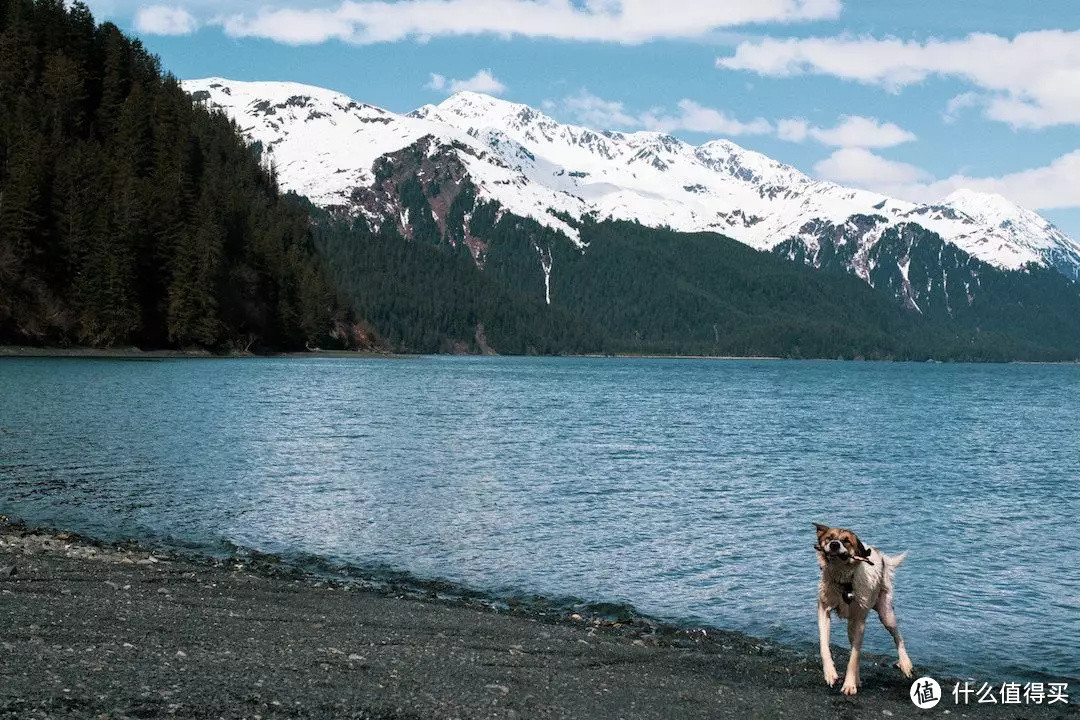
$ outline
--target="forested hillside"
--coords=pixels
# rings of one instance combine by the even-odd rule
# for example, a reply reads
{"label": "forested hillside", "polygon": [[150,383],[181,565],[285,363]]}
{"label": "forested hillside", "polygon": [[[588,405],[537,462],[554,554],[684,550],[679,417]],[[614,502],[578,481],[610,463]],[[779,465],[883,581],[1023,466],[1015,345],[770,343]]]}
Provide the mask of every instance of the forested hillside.
{"label": "forested hillside", "polygon": [[374,234],[362,220],[336,217],[315,208],[310,209],[317,219],[316,234],[319,249],[326,258],[335,281],[360,314],[373,325],[390,348],[403,353],[492,352],[503,354],[567,354],[603,352],[610,349],[606,334],[574,312],[561,306],[549,307],[534,289],[539,288],[539,275],[525,284],[477,268],[466,246],[404,239],[392,228]]}
{"label": "forested hillside", "polygon": [[274,177],[262,168],[229,119],[193,104],[172,76],[162,73],[158,60],[108,22],[98,26],[85,5],[57,0],[0,0],[0,343],[108,345],[129,344],[152,348],[197,346],[218,349],[288,349],[341,343],[353,333],[312,248],[308,215],[296,201],[279,195]]}
{"label": "forested hillside", "polygon": [[[1000,357],[1019,352],[1021,357],[1053,356],[1070,357],[1080,352],[1080,285],[1054,269],[1033,264],[1019,271],[1004,270],[981,261],[916,224],[910,223],[884,230],[878,243],[866,255],[868,283],[930,323],[996,337],[996,352]],[[841,229],[829,227],[813,260],[808,259],[807,249],[799,240],[782,243],[773,252],[812,265],[826,272],[851,273],[856,245],[848,241],[838,245],[830,237],[843,236]],[[881,219],[869,217],[855,219],[870,224]]]}
{"label": "forested hillside", "polygon": [[[551,230],[533,222],[483,206],[470,219],[469,232],[488,243],[482,269],[478,268],[465,244],[451,245],[434,234],[415,233],[414,240],[402,238],[391,224],[373,233],[365,223],[315,210],[317,242],[342,290],[398,352],[587,353],[591,352],[774,356],[816,358],[941,359],[986,361],[1075,359],[1080,353],[1080,343],[1073,333],[1055,332],[1073,322],[1064,315],[1072,308],[1080,312],[1080,299],[1065,278],[1039,276],[1032,281],[1066,284],[1034,307],[1002,301],[994,322],[983,328],[966,316],[954,318],[940,312],[931,317],[901,307],[891,297],[843,271],[818,270],[711,233],[677,233],[626,222],[584,223],[578,228],[589,249],[583,254]],[[1010,278],[1024,287],[1035,288],[1019,274],[985,270],[987,282],[1004,283]],[[551,261],[549,306],[539,255]],[[418,205],[413,215],[431,217]]]}
{"label": "forested hillside", "polygon": [[1080,357],[1080,288],[1052,270],[1037,267],[1029,272],[1007,272],[973,260],[987,289],[972,307],[957,299],[955,311],[929,313],[901,307],[889,293],[876,290],[847,272],[826,272],[781,259],[776,254],[756,251],[731,239],[711,233],[681,233],[651,229],[628,222],[585,224],[581,236],[590,243],[589,251],[565,265],[562,275],[553,275],[553,296],[587,310],[587,318],[618,335],[622,346],[656,352],[663,348],[706,354],[834,358],[944,359],[986,361],[1051,359],[1066,360]]}

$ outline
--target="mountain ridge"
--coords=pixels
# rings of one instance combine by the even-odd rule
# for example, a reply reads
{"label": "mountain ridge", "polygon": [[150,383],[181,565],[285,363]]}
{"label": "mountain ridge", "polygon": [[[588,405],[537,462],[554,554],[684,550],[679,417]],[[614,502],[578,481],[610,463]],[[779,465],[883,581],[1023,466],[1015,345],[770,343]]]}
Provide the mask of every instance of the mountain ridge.
{"label": "mountain ridge", "polygon": [[795,168],[721,138],[695,146],[663,133],[604,131],[559,122],[532,107],[472,92],[456,93],[437,105],[425,105],[404,116],[353,100],[340,93],[297,83],[250,83],[211,78],[182,83],[193,96],[227,112],[274,163],[283,186],[309,197],[317,206],[342,208],[363,215],[376,228],[386,221],[401,223],[401,213],[356,202],[356,192],[373,186],[375,161],[430,135],[432,152],[442,148],[454,151],[477,188],[478,200],[496,200],[504,211],[536,220],[582,246],[573,222],[585,218],[635,221],[650,227],[721,233],[758,249],[773,250],[785,243],[801,245],[800,259],[816,267],[824,264],[823,248],[836,240],[823,234],[859,215],[882,218],[864,233],[847,236],[845,242],[856,243],[848,270],[873,285],[872,268],[860,263],[887,229],[914,223],[978,259],[1004,269],[1022,269],[1030,263],[1054,268],[1071,279],[1080,279],[1080,245],[1037,214],[998,196],[959,190],[937,203],[921,205],[812,178]]}

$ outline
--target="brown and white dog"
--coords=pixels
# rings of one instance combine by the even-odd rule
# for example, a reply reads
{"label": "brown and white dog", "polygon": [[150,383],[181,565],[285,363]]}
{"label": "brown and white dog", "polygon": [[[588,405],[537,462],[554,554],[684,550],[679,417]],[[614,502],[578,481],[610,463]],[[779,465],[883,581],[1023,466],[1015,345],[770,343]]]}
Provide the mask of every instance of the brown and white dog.
{"label": "brown and white dog", "polygon": [[865,546],[851,530],[831,527],[816,523],[817,539],[815,547],[822,572],[818,596],[818,616],[820,647],[825,682],[832,687],[839,678],[830,651],[831,612],[835,610],[840,618],[847,618],[851,652],[842,688],[844,695],[855,695],[859,685],[859,660],[867,616],[871,610],[876,610],[881,622],[894,638],[899,658],[897,665],[906,677],[912,677],[912,665],[899,630],[893,607],[893,581],[895,570],[905,560],[906,552],[896,556],[886,556],[875,548]]}

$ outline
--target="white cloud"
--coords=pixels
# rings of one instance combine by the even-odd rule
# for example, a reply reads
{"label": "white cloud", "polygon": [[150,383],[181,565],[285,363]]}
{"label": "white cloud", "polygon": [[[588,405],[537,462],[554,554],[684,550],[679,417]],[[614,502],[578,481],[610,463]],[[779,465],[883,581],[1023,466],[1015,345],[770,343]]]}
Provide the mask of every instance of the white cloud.
{"label": "white cloud", "polygon": [[766,39],[740,43],[732,56],[717,58],[718,67],[750,71],[769,76],[787,77],[811,74],[826,75],[879,86],[895,92],[933,76],[961,78],[981,91],[974,97],[967,97],[960,106],[983,105],[986,116],[1017,127],[1034,128],[1080,123],[1080,31],[1047,30],[1017,34],[1013,39],[990,34],[973,34],[958,40],[931,39],[923,42],[848,36],[798,39]]}
{"label": "white cloud", "polygon": [[915,140],[916,135],[890,122],[881,122],[874,118],[859,116],[843,116],[840,123],[835,128],[810,128],[809,133],[813,138],[826,145],[845,147],[884,148]]}
{"label": "white cloud", "polygon": [[494,95],[502,94],[506,90],[506,86],[494,76],[490,70],[484,69],[474,74],[471,78],[462,80],[458,79],[452,79],[440,74],[432,73],[426,87],[439,91],[446,91],[452,94],[464,91],[469,91]]}
{"label": "white cloud", "polygon": [[675,112],[659,108],[640,113],[629,112],[622,102],[607,100],[582,89],[578,94],[566,97],[559,104],[547,99],[544,106],[550,110],[561,108],[578,122],[587,126],[602,129],[643,129],[664,132],[687,131],[726,136],[775,134],[782,139],[798,143],[810,138],[823,144],[838,147],[880,148],[893,146],[916,139],[914,134],[892,123],[861,116],[841,116],[839,123],[833,128],[814,127],[802,118],[787,118],[779,120],[774,124],[759,116],[745,122],[730,116],[726,111],[705,106],[689,99],[679,100]]}
{"label": "white cloud", "polygon": [[934,202],[961,188],[999,194],[1025,207],[1047,210],[1080,207],[1080,149],[1068,153],[1043,166],[1027,169],[997,177],[975,177],[959,174],[937,180],[924,170],[912,165],[883,158],[865,149],[845,148],[837,151],[814,167],[818,176],[844,184],[855,185],[916,202]]}
{"label": "white cloud", "polygon": [[840,118],[840,122],[834,128],[823,128],[810,125],[806,120],[799,118],[783,119],[777,122],[777,136],[781,139],[797,143],[811,138],[823,144],[838,147],[884,148],[915,140],[916,135],[890,122],[881,122],[875,118],[847,115]]}
{"label": "white cloud", "polygon": [[815,173],[820,177],[842,184],[874,189],[884,192],[882,188],[913,184],[930,179],[930,174],[913,165],[884,158],[864,148],[841,148],[814,166]]}
{"label": "white cloud", "polygon": [[[578,94],[564,98],[561,105],[577,122],[593,128],[601,129],[636,128],[641,126],[641,121],[636,117],[628,113],[621,102],[605,100],[590,93],[586,90],[582,90]],[[558,104],[552,103],[553,108]]]}
{"label": "white cloud", "polygon": [[803,142],[809,134],[810,126],[806,120],[799,118],[786,118],[777,121],[777,135],[780,139],[792,142]]}
{"label": "white cloud", "polygon": [[772,131],[772,125],[761,117],[745,122],[732,118],[724,111],[703,106],[693,100],[685,99],[678,102],[677,111],[671,112],[658,108],[640,113],[629,112],[622,102],[606,100],[582,89],[578,94],[567,97],[552,107],[560,107],[577,122],[598,129],[619,129],[632,130],[641,129],[669,133],[681,130],[730,136],[752,134],[765,134]]}
{"label": "white cloud", "polygon": [[359,44],[398,41],[403,39],[485,34],[624,43],[637,43],[662,38],[697,38],[717,29],[766,22],[794,22],[835,18],[841,10],[841,0],[756,0],[752,2],[703,2],[699,0],[590,0],[403,0],[347,0],[339,5],[312,9],[278,8],[231,15],[220,20],[228,34],[239,37],[263,37],[290,44],[317,43],[335,39]]}
{"label": "white cloud", "polygon": [[193,15],[183,8],[159,5],[140,8],[135,17],[134,24],[137,31],[144,34],[163,35],[186,35],[194,32],[197,28],[197,23]]}
{"label": "white cloud", "polygon": [[944,115],[944,120],[948,123],[953,123],[958,119],[962,111],[980,105],[980,97],[978,93],[972,92],[965,92],[952,98],[948,101]]}
{"label": "white cloud", "polygon": [[1047,165],[1023,170],[998,177],[977,178],[958,174],[945,179],[902,189],[906,196],[924,200],[942,197],[959,188],[1000,194],[1023,206],[1035,209],[1058,209],[1080,207],[1080,150],[1076,150],[1057,158]]}
{"label": "white cloud", "polygon": [[348,41],[354,34],[354,25],[337,11],[320,9],[312,10],[283,8],[271,11],[261,11],[254,17],[235,15],[217,20],[223,27],[226,34],[235,37],[250,37],[267,38],[283,44],[292,45],[318,44],[333,39]]}
{"label": "white cloud", "polygon": [[763,118],[756,118],[747,122],[742,122],[731,117],[723,111],[703,106],[689,99],[684,99],[678,102],[678,112],[674,114],[652,111],[641,116],[640,123],[646,129],[669,133],[680,130],[731,136],[753,134],[766,134],[772,132],[772,125]]}

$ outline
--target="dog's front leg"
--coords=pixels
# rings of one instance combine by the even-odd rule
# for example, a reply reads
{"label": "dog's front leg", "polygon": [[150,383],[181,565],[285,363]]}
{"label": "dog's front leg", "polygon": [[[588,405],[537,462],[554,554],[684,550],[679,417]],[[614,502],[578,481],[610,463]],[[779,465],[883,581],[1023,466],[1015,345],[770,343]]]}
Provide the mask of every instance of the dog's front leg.
{"label": "dog's front leg", "polygon": [[830,687],[836,683],[838,676],[833,660],[830,647],[831,627],[830,609],[826,607],[824,603],[819,601],[818,606],[818,615],[820,650],[825,681]]}
{"label": "dog's front leg", "polygon": [[848,634],[851,647],[850,656],[844,681],[841,691],[846,695],[855,695],[859,684],[859,666],[861,651],[861,646],[865,630],[866,610],[853,605],[848,624]]}

